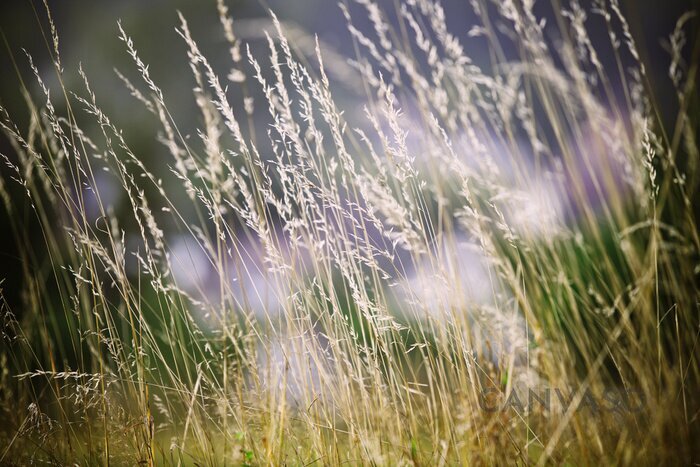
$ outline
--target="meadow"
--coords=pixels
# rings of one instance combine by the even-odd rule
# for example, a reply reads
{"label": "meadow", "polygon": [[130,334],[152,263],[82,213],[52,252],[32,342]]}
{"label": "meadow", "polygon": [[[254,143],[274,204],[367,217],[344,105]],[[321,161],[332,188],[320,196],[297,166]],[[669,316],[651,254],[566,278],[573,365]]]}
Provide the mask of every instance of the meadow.
{"label": "meadow", "polygon": [[[291,31],[271,10],[261,33],[264,50],[243,40],[224,0],[202,4],[216,12],[228,53],[226,70],[214,65],[182,14],[176,27],[181,41],[167,49],[182,59],[175,73],[189,76],[190,95],[169,95],[159,86],[126,23],[118,23],[118,38],[133,66],[114,75],[132,96],[127,108],[146,115],[159,129],[151,135],[159,157],[149,157],[111,115],[111,97],[94,92],[88,72],[63,67],[61,36],[48,7],[36,6],[52,67],[41,71],[30,54],[13,50],[21,85],[17,91],[26,104],[27,121],[0,107],[0,126],[11,150],[1,153],[0,195],[22,266],[6,274],[21,278],[17,300],[6,300],[0,276],[0,465],[147,465],[687,465],[700,462],[700,238],[697,224],[700,175],[698,76],[700,40],[695,12],[684,14],[666,38],[665,85],[674,97],[672,119],[664,116],[648,76],[650,67],[642,58],[618,0],[554,1],[545,18],[531,0],[469,1],[480,23],[455,29],[438,0],[340,1],[354,55],[329,53],[313,31]],[[185,99],[197,106],[196,127],[184,127],[171,102]],[[334,92],[342,79],[356,84],[364,97],[349,104]]]}

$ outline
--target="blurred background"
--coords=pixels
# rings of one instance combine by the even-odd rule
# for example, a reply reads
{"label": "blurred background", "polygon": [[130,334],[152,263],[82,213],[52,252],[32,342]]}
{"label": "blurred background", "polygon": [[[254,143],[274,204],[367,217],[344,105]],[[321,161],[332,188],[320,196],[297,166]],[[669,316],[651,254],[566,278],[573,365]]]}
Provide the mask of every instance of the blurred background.
{"label": "blurred background", "polygon": [[[115,68],[135,82],[140,80],[124,44],[118,37],[118,19],[133,39],[142,59],[149,65],[151,76],[162,89],[179,126],[194,135],[200,119],[192,94],[193,81],[186,60],[186,46],[174,29],[179,25],[177,10],[187,17],[193,36],[220,76],[226,76],[231,68],[229,52],[218,17],[215,0],[48,0],[57,27],[66,89],[83,90],[77,70],[82,65],[103,109],[124,132],[132,149],[147,165],[158,170],[158,161],[167,159],[166,148],[155,139],[157,123],[147,111],[133,99],[115,72]],[[347,114],[359,113],[364,100],[361,82],[344,57],[354,57],[352,42],[341,10],[334,0],[228,0],[228,6],[237,36],[254,50],[267,48],[263,30],[272,30],[269,10],[273,10],[283,23],[291,42],[314,66],[313,35],[318,35],[326,61],[333,61],[334,96]],[[21,90],[23,81],[37,102],[42,98],[23,50],[32,55],[41,75],[54,94],[60,90],[48,53],[50,38],[43,35],[49,32],[44,5],[39,0],[3,0],[0,4],[0,103],[24,132],[28,124],[28,114]],[[648,70],[657,105],[668,122],[674,115],[674,93],[667,75],[669,58],[664,44],[678,17],[686,11],[698,9],[700,2],[693,0],[644,1],[622,0],[621,4]],[[5,209],[0,208],[0,286],[11,307],[16,310],[20,304],[21,266]],[[488,67],[488,50],[466,36],[476,20],[467,0],[444,0],[448,26],[466,42],[468,53],[478,65]],[[42,258],[41,234],[23,194],[9,178],[9,171],[3,166],[0,173],[11,192],[15,216],[22,216],[25,234],[32,238],[37,257]],[[356,28],[367,32],[372,27],[365,13],[353,14]],[[540,0],[535,7],[548,18],[558,1]],[[591,27],[604,40],[608,38],[604,23],[593,17]],[[376,0],[382,9],[395,13],[399,0]],[[4,135],[0,133],[0,151],[13,159],[13,151]],[[108,200],[118,214],[123,204],[116,198]],[[108,197],[111,189],[106,179],[101,191]],[[590,8],[589,1],[582,0],[583,8]],[[229,83],[231,95],[239,92]],[[259,87],[252,84],[252,93]]]}

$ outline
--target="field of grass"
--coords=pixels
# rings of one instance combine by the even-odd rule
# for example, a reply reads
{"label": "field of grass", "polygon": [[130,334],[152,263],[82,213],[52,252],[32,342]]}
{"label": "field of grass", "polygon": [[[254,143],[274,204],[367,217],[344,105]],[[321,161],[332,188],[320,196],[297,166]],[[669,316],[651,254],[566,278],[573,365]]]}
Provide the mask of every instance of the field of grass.
{"label": "field of grass", "polygon": [[[132,95],[134,112],[145,112],[160,128],[152,137],[168,157],[148,158],[109,113],[110,97],[95,94],[87,73],[62,67],[60,37],[48,9],[39,10],[53,69],[41,74],[32,57],[12,50],[15,61],[29,64],[35,76],[20,76],[29,117],[26,123],[0,108],[0,126],[13,151],[1,156],[0,195],[21,260],[19,302],[9,302],[0,276],[0,465],[78,465],[687,465],[700,462],[700,288],[699,184],[698,15],[682,15],[668,41],[668,86],[674,88],[674,119],[663,118],[647,73],[652,64],[643,63],[617,0],[554,2],[545,22],[528,0],[470,2],[481,23],[456,32],[436,0],[401,0],[384,9],[370,0],[341,1],[355,55],[329,58],[311,30],[304,51],[271,11],[264,55],[241,39],[223,0],[202,8],[216,8],[230,51],[229,70],[216,70],[182,15],[177,26],[182,40],[167,53],[183,55],[179,74],[189,74],[193,95],[168,97],[157,84],[124,23],[119,36],[134,66],[118,75]],[[347,110],[334,93],[339,67],[350,68],[365,97]],[[198,128],[184,128],[169,102],[191,99],[199,109]],[[475,48],[488,51],[488,63],[478,63],[469,56]],[[66,75],[81,79],[80,87],[66,87]]]}

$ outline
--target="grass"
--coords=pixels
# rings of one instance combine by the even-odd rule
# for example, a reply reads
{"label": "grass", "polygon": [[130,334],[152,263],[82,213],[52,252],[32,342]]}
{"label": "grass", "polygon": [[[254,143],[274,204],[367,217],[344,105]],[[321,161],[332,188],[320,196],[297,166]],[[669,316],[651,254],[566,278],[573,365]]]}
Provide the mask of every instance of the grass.
{"label": "grass", "polygon": [[[21,84],[31,120],[19,127],[3,108],[1,125],[14,151],[5,155],[0,191],[22,259],[20,304],[2,300],[0,463],[199,465],[330,464],[423,465],[468,464],[686,464],[698,461],[699,309],[700,240],[696,224],[698,187],[698,36],[685,33],[697,18],[683,15],[669,40],[669,76],[677,97],[677,119],[662,121],[643,64],[617,0],[596,1],[586,10],[576,0],[555,8],[546,27],[528,2],[471,2],[482,23],[470,29],[470,41],[489,50],[490,63],[475,65],[438,3],[428,0],[400,2],[393,12],[361,0],[341,4],[357,56],[347,57],[365,94],[363,115],[344,113],[333,92],[334,61],[326,62],[318,40],[312,58],[286,39],[284,27],[272,13],[265,57],[236,36],[235,24],[221,0],[217,5],[234,72],[220,77],[198,46],[183,16],[178,28],[191,77],[202,126],[183,129],[123,25],[118,28],[138,80],[118,73],[135,99],[161,128],[155,138],[168,156],[152,168],[105,109],[110,101],[93,93],[88,76],[80,68],[81,90],[64,87],[58,33],[47,9],[47,42],[59,88],[51,91],[28,56],[38,87]],[[607,27],[609,37],[592,36],[587,30],[593,23]],[[354,26],[359,15],[369,18],[370,31]],[[108,179],[119,196],[104,191]],[[240,89],[234,103],[227,88]]]}

